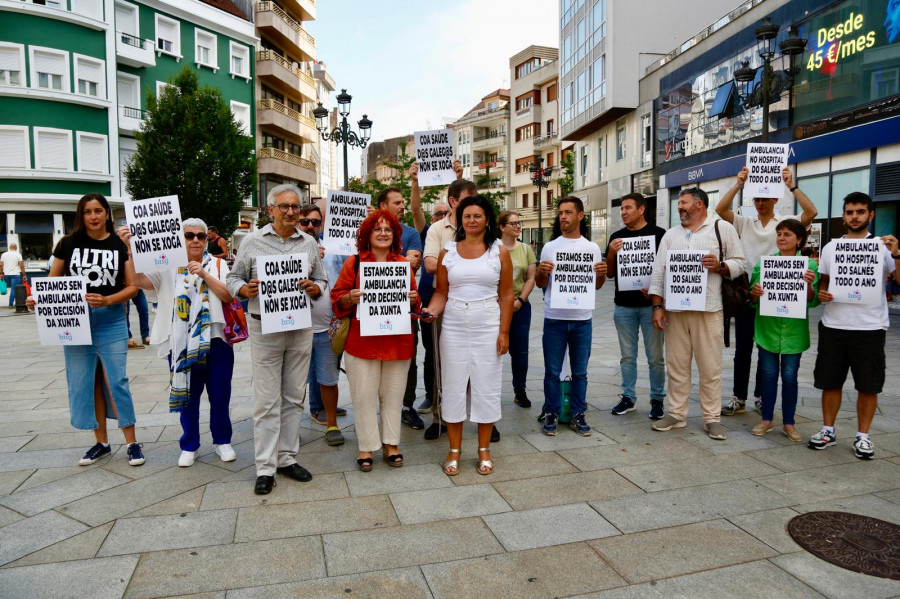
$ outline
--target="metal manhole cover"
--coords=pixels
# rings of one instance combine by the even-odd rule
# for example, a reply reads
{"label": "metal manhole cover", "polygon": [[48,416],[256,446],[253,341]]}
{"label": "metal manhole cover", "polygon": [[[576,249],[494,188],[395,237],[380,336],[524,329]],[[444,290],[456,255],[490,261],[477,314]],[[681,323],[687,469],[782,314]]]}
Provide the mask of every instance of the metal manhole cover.
{"label": "metal manhole cover", "polygon": [[878,519],[849,513],[828,511],[816,511],[795,517],[787,525],[788,532],[795,542],[814,555],[830,563],[849,570],[879,577],[900,580],[900,526]]}

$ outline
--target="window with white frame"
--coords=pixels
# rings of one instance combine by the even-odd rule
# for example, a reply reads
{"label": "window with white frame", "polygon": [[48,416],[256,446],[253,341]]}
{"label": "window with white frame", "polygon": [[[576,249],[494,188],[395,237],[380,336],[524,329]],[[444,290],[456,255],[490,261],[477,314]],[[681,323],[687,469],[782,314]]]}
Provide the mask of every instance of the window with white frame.
{"label": "window with white frame", "polygon": [[652,150],[652,128],[650,114],[641,117],[641,166],[650,166],[652,158],[651,156]]}
{"label": "window with white frame", "polygon": [[[139,36],[139,12],[137,6],[126,2],[115,2],[115,23],[116,31],[132,38]],[[129,38],[123,37],[124,43],[130,43]]]}
{"label": "window with white frame", "polygon": [[122,113],[126,116],[140,118],[140,77],[126,73],[117,72],[117,96],[119,105],[125,109]]}
{"label": "window with white frame", "polygon": [[181,57],[180,34],[180,22],[157,14],[156,17],[156,38],[157,52],[164,53],[180,58]]}
{"label": "window with white frame", "polygon": [[581,147],[581,164],[580,168],[581,180],[582,178],[581,184],[582,188],[587,185],[587,179],[589,168],[589,148],[587,144],[586,144]]}
{"label": "window with white frame", "polygon": [[74,54],[75,67],[76,93],[101,98],[106,98],[104,83],[105,79],[104,61],[76,54]]}
{"label": "window with white frame", "polygon": [[5,125],[0,127],[0,169],[7,168],[25,169],[30,168],[30,149],[28,133],[28,127],[22,126],[9,126]]}
{"label": "window with white frame", "polygon": [[107,136],[103,135],[81,132],[77,132],[76,136],[77,140],[77,151],[78,171],[83,172],[107,174],[109,172],[108,149]]}
{"label": "window with white frame", "polygon": [[619,161],[624,159],[626,154],[626,126],[624,120],[617,122],[616,137],[616,160]]}
{"label": "window with white frame", "polygon": [[600,137],[598,141],[598,181],[602,181],[604,174],[604,168],[606,164],[605,137]]}
{"label": "window with white frame", "polygon": [[237,76],[247,78],[249,78],[249,47],[232,41],[230,44],[230,73],[233,77]]}
{"label": "window with white frame", "polygon": [[104,0],[69,0],[69,8],[71,12],[92,18],[96,20],[103,20],[104,9],[103,8]]}
{"label": "window with white frame", "polygon": [[31,55],[31,87],[66,92],[72,91],[69,84],[69,56],[67,52],[41,47],[31,46],[29,50]]}
{"label": "window with white frame", "polygon": [[199,29],[195,29],[195,63],[199,66],[207,66],[216,70],[218,69],[217,52],[217,36]]}
{"label": "window with white frame", "polygon": [[231,109],[235,119],[239,126],[239,130],[243,135],[250,136],[250,105],[234,101],[231,101]]}
{"label": "window with white frame", "polygon": [[72,139],[72,132],[68,130],[34,127],[35,167],[39,169],[67,171],[74,171]]}
{"label": "window with white frame", "polygon": [[0,43],[0,85],[5,86],[24,86],[24,45],[8,43]]}
{"label": "window with white frame", "polygon": [[53,8],[63,8],[62,4],[62,0],[31,0],[33,4],[41,5]]}

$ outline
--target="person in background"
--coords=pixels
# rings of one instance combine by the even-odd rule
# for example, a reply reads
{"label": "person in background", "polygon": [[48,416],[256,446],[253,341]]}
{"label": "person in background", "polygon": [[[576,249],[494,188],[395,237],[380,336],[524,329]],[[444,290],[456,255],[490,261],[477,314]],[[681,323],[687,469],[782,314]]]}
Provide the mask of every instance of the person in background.
{"label": "person in background", "polygon": [[15,308],[15,289],[19,284],[23,284],[27,282],[23,256],[17,251],[18,247],[16,243],[9,244],[9,250],[0,255],[0,264],[2,264],[2,268],[0,268],[0,279],[5,280],[7,284],[9,299],[8,308]]}
{"label": "person in background", "polygon": [[[139,289],[137,295],[132,299],[130,303],[126,303],[126,317],[128,324],[128,349],[143,349],[145,345],[150,344],[149,306],[143,289]],[[136,306],[139,318],[139,325],[140,337],[138,342],[134,340],[130,327],[130,306],[132,302]]]}
{"label": "person in background", "polygon": [[224,259],[228,259],[228,246],[227,242],[223,237],[219,236],[217,228],[211,225],[208,229],[208,245],[207,250],[210,255],[216,258]]}

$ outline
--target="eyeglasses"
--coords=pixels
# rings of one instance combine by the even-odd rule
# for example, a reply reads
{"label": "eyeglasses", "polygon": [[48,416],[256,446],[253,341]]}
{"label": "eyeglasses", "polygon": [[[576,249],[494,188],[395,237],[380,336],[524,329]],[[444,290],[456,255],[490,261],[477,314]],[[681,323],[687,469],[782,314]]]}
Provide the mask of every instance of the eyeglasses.
{"label": "eyeglasses", "polygon": [[448,211],[439,211],[433,213],[433,219],[436,218],[442,218],[447,216],[451,213]]}
{"label": "eyeglasses", "polygon": [[511,221],[506,223],[506,226],[519,227],[519,229],[522,225],[520,221]]}
{"label": "eyeglasses", "polygon": [[280,210],[282,214],[286,214],[290,212],[294,212],[299,213],[302,207],[298,204],[279,204],[275,206]]}
{"label": "eyeglasses", "polygon": [[201,241],[205,241],[208,238],[207,233],[200,232],[202,233],[184,232],[184,236],[187,241],[193,241],[195,238]]}
{"label": "eyeglasses", "polygon": [[375,233],[386,234],[393,234],[393,230],[390,228],[377,228],[373,229],[374,234]]}
{"label": "eyeglasses", "polygon": [[304,227],[310,226],[311,223],[315,227],[319,227],[322,223],[322,219],[299,218],[300,225]]}

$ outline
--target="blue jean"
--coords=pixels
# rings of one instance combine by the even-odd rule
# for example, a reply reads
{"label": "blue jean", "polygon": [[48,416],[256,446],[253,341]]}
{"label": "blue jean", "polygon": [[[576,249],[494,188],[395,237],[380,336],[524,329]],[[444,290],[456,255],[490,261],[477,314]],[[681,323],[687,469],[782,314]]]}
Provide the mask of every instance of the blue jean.
{"label": "blue jean", "polygon": [[126,371],[127,341],[126,308],[122,303],[100,308],[89,308],[92,345],[65,346],[64,351],[71,423],[78,430],[94,430],[98,428],[94,403],[95,377],[106,375],[102,385],[108,418],[117,418],[119,428],[124,428],[135,424],[136,420]]}
{"label": "blue jean", "polygon": [[[139,324],[142,341],[150,336],[149,313],[148,303],[144,291],[139,289],[138,294],[131,300],[137,308],[139,319]],[[128,326],[128,338],[131,339],[132,335],[130,328],[130,303],[126,303],[127,308]]]}
{"label": "blue jean", "polygon": [[532,309],[530,303],[525,303],[518,312],[513,312],[509,334],[509,353],[511,358],[512,376],[513,387],[515,392],[525,391],[528,365],[529,339]]}
{"label": "blue jean", "polygon": [[545,373],[544,382],[544,412],[559,415],[562,401],[560,379],[559,378],[567,346],[569,354],[569,360],[572,376],[570,398],[571,414],[580,413],[586,411],[587,367],[591,352],[592,334],[592,320],[570,321],[550,319],[545,318],[543,330],[543,346]]}
{"label": "blue jean", "polygon": [[772,353],[759,346],[758,353],[759,368],[762,377],[761,384],[762,420],[773,421],[774,407],[776,402],[778,381],[780,369],[782,384],[782,412],[784,425],[795,425],[794,418],[798,396],[798,373],[801,354],[782,354]]}
{"label": "blue jean", "polygon": [[196,451],[200,446],[199,411],[202,394],[205,387],[210,404],[210,428],[214,445],[231,444],[232,428],[229,412],[234,356],[233,348],[222,339],[214,338],[211,342],[206,364],[194,366],[190,372],[190,396],[188,404],[180,414],[180,420],[183,431],[180,441],[180,448],[185,451]]}
{"label": "blue jean", "polygon": [[7,284],[7,292],[9,296],[9,307],[13,307],[15,304],[15,290],[17,285],[21,284],[21,275],[5,275],[5,280]]}
{"label": "blue jean", "polygon": [[635,400],[636,392],[638,340],[639,332],[643,335],[645,352],[649,366],[650,394],[651,400],[664,400],[666,396],[665,389],[666,375],[664,353],[664,334],[653,326],[653,306],[639,307],[626,307],[616,305],[614,311],[614,322],[616,327],[621,356],[620,362],[622,378],[622,396]]}
{"label": "blue jean", "polygon": [[339,378],[339,357],[332,352],[328,331],[314,332],[309,372],[307,379],[309,387],[309,406],[311,414],[324,410],[324,406],[319,385],[337,386]]}

